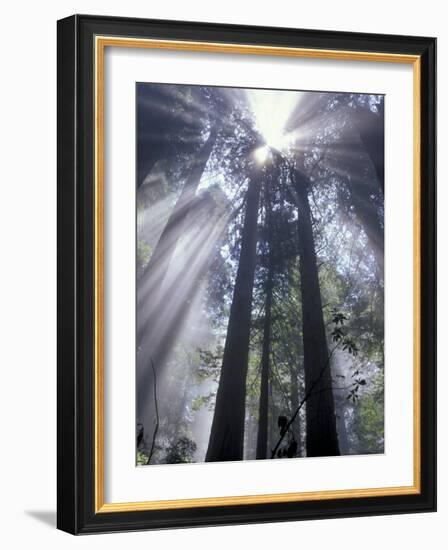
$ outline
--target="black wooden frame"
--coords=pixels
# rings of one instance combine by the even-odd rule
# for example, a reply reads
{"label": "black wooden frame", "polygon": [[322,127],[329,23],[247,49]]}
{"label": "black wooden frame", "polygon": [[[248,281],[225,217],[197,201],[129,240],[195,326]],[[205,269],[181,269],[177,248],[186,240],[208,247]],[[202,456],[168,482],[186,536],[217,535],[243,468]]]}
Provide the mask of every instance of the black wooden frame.
{"label": "black wooden frame", "polygon": [[[432,38],[257,27],[77,15],[58,21],[58,403],[58,502],[57,527],[73,534],[146,529],[248,523],[436,511],[436,234],[435,188],[436,142],[436,39]],[[94,501],[94,170],[94,64],[93,47],[95,35],[203,41],[244,44],[419,55],[421,59],[421,448],[421,494],[355,498],[333,500],[223,506],[167,510],[120,512],[95,514]]]}

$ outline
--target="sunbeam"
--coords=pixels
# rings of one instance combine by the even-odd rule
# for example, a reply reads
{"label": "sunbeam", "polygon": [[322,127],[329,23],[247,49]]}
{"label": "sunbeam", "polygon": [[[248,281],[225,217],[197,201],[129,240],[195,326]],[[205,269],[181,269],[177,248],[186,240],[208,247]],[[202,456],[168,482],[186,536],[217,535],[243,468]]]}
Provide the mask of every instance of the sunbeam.
{"label": "sunbeam", "polygon": [[[287,131],[287,126],[291,115],[296,108],[302,96],[302,92],[294,92],[270,90],[248,90],[247,95],[250,107],[255,119],[256,128],[264,140],[268,147],[276,149],[281,152],[287,150],[296,137],[295,132],[291,132]],[[268,155],[262,148],[256,158],[261,162],[265,162]]]}

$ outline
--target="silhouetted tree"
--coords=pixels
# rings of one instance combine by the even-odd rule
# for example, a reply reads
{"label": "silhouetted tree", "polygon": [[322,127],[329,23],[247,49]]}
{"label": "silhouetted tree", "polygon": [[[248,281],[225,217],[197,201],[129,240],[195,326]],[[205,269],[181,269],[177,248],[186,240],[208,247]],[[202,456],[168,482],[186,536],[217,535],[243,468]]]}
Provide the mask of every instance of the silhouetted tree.
{"label": "silhouetted tree", "polygon": [[235,283],[228,325],[222,365],[206,460],[213,461],[242,460],[243,454],[246,387],[248,363],[252,300],[256,257],[258,212],[261,184],[260,172],[254,168],[249,181],[246,202],[244,225],[242,232],[241,249],[239,263]]}
{"label": "silhouetted tree", "polygon": [[303,173],[296,170],[293,173],[293,182],[298,209],[298,228],[303,327],[303,339],[305,382],[305,392],[315,385],[313,393],[306,402],[306,414],[307,436],[306,444],[307,456],[329,456],[340,455],[336,427],[333,393],[330,389],[332,384],[330,368],[326,368],[329,359],[318,274],[310,209],[308,197],[309,187],[309,181]]}

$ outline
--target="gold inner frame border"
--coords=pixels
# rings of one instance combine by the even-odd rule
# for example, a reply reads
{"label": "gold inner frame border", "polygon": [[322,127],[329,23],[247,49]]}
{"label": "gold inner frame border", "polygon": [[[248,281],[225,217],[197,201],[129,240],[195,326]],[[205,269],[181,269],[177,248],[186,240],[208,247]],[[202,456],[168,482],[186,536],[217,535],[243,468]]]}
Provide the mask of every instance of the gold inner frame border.
{"label": "gold inner frame border", "polygon": [[[421,494],[421,447],[420,402],[421,396],[420,377],[421,369],[420,346],[420,294],[421,260],[420,176],[421,156],[420,130],[421,122],[421,56],[388,53],[317,49],[190,41],[132,38],[113,36],[96,36],[94,42],[95,80],[95,111],[94,115],[95,137],[95,166],[94,183],[95,187],[94,224],[95,229],[94,288],[95,295],[94,376],[95,385],[94,396],[95,448],[94,471],[95,513],[142,511],[270,503],[278,503]],[[414,304],[413,337],[413,485],[390,487],[252,495],[110,503],[104,502],[104,281],[104,59],[106,47],[140,48],[215,53],[225,53],[308,58],[319,59],[413,64],[413,298]]]}

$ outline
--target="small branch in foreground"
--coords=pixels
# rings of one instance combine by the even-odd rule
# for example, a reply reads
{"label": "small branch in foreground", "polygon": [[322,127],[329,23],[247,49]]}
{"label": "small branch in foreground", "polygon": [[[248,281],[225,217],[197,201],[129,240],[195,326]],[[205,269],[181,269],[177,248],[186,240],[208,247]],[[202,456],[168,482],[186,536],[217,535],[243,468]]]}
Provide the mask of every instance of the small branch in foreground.
{"label": "small branch in foreground", "polygon": [[330,363],[330,360],[335,351],[339,346],[343,340],[339,340],[337,344],[333,348],[328,357],[327,361],[318,376],[313,383],[308,391],[305,395],[291,418],[286,425],[283,432],[271,454],[271,459],[275,458],[276,453],[290,427],[294,421],[302,407],[309,398],[314,389],[321,379],[323,375]]}
{"label": "small branch in foreground", "polygon": [[156,417],[156,422],[153,434],[152,443],[151,447],[146,464],[149,465],[154,452],[156,438],[159,427],[159,414],[158,410],[157,391],[157,382],[156,373],[153,361],[151,358],[151,365],[153,373],[154,379],[154,383],[153,387],[154,391],[154,397]]}

